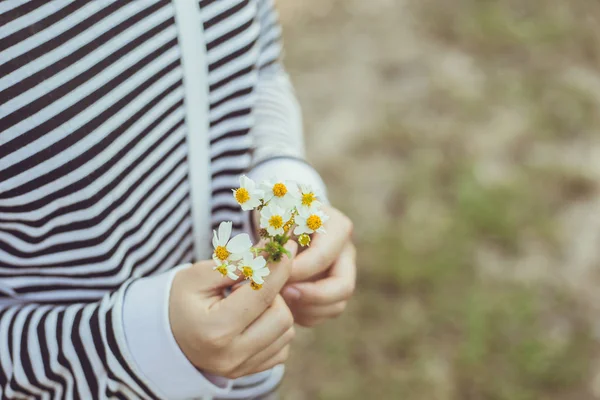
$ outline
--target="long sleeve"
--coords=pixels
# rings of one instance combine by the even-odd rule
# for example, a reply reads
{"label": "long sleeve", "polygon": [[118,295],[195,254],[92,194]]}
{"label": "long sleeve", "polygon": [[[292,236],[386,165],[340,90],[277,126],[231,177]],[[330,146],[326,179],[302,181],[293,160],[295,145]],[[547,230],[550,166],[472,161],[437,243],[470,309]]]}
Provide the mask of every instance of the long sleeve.
{"label": "long sleeve", "polygon": [[20,399],[37,398],[47,399],[74,398],[90,399],[95,398],[138,398],[145,399],[162,397],[152,387],[139,370],[128,350],[123,330],[122,315],[123,298],[130,281],[111,294],[94,303],[79,303],[64,305],[19,304],[7,306],[0,302],[0,397]]}
{"label": "long sleeve", "polygon": [[279,157],[290,157],[300,159],[304,159],[304,148],[302,128],[301,110],[296,98],[292,84],[281,62],[282,54],[281,27],[272,0],[261,0],[258,18],[260,22],[260,33],[258,44],[260,51],[258,63],[259,79],[255,89],[256,101],[254,108],[254,124],[250,131],[254,142],[254,150],[252,164],[256,165],[268,159]]}
{"label": "long sleeve", "polygon": [[259,14],[261,29],[258,43],[260,47],[259,66],[259,79],[256,88],[257,98],[253,112],[255,120],[251,132],[253,143],[252,169],[249,174],[255,179],[260,180],[274,176],[281,179],[290,179],[311,185],[325,197],[325,186],[319,175],[305,160],[305,152],[301,110],[293,87],[281,61],[282,55],[281,27],[272,0],[261,0]]}
{"label": "long sleeve", "polygon": [[126,294],[123,309],[123,317],[124,331],[132,357],[144,375],[168,400],[196,398],[200,397],[207,398],[219,397],[227,394],[231,391],[232,381],[223,378],[210,380],[189,361],[179,347],[170,328],[169,309],[169,300],[173,278],[180,269],[187,268],[190,264],[186,264],[162,274],[141,279],[132,283]]}
{"label": "long sleeve", "polygon": [[95,303],[59,305],[18,304],[8,306],[0,300],[0,398],[92,399],[97,398],[183,399],[228,394],[232,385],[228,382],[218,387],[194,367],[180,350],[171,332],[168,311],[168,301],[172,280],[177,271],[190,265],[184,264],[167,272],[149,277],[129,280],[116,291]]}

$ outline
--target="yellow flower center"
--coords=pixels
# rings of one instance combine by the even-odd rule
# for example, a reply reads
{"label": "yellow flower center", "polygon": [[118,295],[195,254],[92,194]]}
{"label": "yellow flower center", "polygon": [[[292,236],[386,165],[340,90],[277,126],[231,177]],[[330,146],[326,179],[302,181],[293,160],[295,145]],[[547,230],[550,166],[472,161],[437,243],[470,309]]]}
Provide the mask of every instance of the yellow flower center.
{"label": "yellow flower center", "polygon": [[284,197],[287,192],[287,187],[282,183],[277,183],[274,185],[272,190],[274,195],[278,197]]}
{"label": "yellow flower center", "polygon": [[229,257],[230,253],[224,246],[218,246],[215,250],[215,254],[217,258],[223,261],[227,259]]}
{"label": "yellow flower center", "polygon": [[251,278],[253,274],[253,271],[251,267],[249,266],[243,266],[242,268],[242,272],[245,278]]}
{"label": "yellow flower center", "polygon": [[269,220],[269,225],[274,228],[277,229],[281,228],[283,225],[283,220],[281,216],[279,215],[273,215]]}
{"label": "yellow flower center", "polygon": [[320,228],[322,224],[322,222],[321,218],[317,215],[312,215],[307,218],[306,223],[308,227],[312,230],[316,230]]}
{"label": "yellow flower center", "polygon": [[309,235],[305,234],[301,234],[298,238],[298,243],[303,247],[309,246],[311,239]]}
{"label": "yellow flower center", "polygon": [[305,206],[310,207],[311,205],[316,199],[315,195],[312,193],[303,193],[301,203]]}
{"label": "yellow flower center", "polygon": [[250,195],[247,189],[243,188],[240,188],[235,191],[235,197],[236,201],[240,204],[242,204],[246,202],[250,199]]}
{"label": "yellow flower center", "polygon": [[228,271],[227,272],[227,268],[225,264],[223,264],[219,266],[215,269],[219,272],[224,276],[226,276]]}
{"label": "yellow flower center", "polygon": [[253,290],[257,290],[261,289],[263,285],[261,284],[255,283],[257,282],[252,281],[250,284],[250,285]]}

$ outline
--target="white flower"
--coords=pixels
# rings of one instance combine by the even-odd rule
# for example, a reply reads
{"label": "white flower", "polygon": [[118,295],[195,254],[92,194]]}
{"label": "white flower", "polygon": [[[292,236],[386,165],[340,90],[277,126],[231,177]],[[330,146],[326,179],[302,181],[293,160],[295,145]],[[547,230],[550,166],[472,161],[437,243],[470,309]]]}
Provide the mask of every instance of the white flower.
{"label": "white flower", "polygon": [[239,177],[240,187],[232,191],[235,199],[240,205],[242,209],[246,211],[251,210],[258,206],[262,197],[263,197],[264,193],[262,190],[256,188],[256,185],[254,181],[244,175]]}
{"label": "white flower", "polygon": [[237,280],[239,277],[236,273],[237,268],[236,265],[230,264],[226,263],[228,262],[224,262],[220,265],[218,265],[214,267],[213,266],[213,270],[217,270],[219,272],[224,276],[227,276],[233,280]]}
{"label": "white flower", "polygon": [[252,243],[247,233],[240,234],[230,239],[232,228],[232,222],[228,221],[221,223],[217,232],[213,230],[213,238],[212,243],[214,248],[213,259],[219,265],[226,261],[230,260],[234,261],[242,258],[244,254],[249,253],[252,246]]}
{"label": "white flower", "polygon": [[269,275],[270,271],[266,265],[266,261],[263,256],[253,258],[251,254],[245,255],[238,268],[242,273],[245,278],[251,280],[258,285],[262,285],[264,282],[264,277]]}
{"label": "white flower", "polygon": [[294,230],[294,234],[299,235],[306,233],[310,234],[315,232],[322,233],[326,233],[322,225],[330,218],[320,210],[315,209],[317,208],[305,209],[303,208],[297,211],[300,213],[295,217],[295,222],[298,226]]}
{"label": "white flower", "polygon": [[303,184],[299,184],[298,186],[299,192],[295,195],[296,199],[296,206],[299,211],[301,208],[305,209],[318,208],[321,204],[316,193],[310,185]]}
{"label": "white flower", "polygon": [[292,182],[272,179],[266,181],[261,184],[261,188],[264,192],[264,201],[286,208],[291,208],[295,201],[294,195],[293,194],[296,189],[296,185]]}
{"label": "white flower", "polygon": [[284,235],[284,225],[290,220],[291,216],[291,212],[278,205],[270,204],[261,210],[260,215],[260,227],[266,229],[271,236],[280,235]]}

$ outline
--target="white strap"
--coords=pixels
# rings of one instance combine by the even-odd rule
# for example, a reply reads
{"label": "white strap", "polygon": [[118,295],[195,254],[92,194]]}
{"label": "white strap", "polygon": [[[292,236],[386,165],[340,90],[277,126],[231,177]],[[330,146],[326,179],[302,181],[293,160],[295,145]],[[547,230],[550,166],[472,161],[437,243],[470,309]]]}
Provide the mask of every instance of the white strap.
{"label": "white strap", "polygon": [[209,109],[208,98],[207,58],[200,10],[197,1],[187,0],[175,0],[173,4],[175,9],[175,17],[179,33],[178,38],[181,51],[181,57],[185,95],[186,120],[189,151],[188,155],[192,221],[193,219],[194,253],[196,260],[207,259],[210,254],[209,244],[210,240],[210,162],[208,130],[209,126],[208,113]]}

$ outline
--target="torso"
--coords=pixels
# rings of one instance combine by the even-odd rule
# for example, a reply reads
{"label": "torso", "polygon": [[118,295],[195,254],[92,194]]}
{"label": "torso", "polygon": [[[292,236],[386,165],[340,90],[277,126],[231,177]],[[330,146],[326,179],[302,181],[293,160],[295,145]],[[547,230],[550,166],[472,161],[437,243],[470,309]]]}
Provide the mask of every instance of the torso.
{"label": "torso", "polygon": [[[184,86],[178,33],[171,1],[150,0],[75,2],[70,4],[59,1],[33,2],[14,8],[15,2],[0,4],[0,231],[0,298],[49,302],[93,301],[118,287],[130,277],[154,274],[194,259],[190,194],[188,128],[185,118]],[[255,1],[204,1],[200,3],[208,66],[207,76],[209,160],[205,164],[211,174],[211,209],[211,223],[201,229],[208,230],[227,218],[240,230],[242,218],[230,194],[239,174],[248,168],[250,160],[253,91],[258,72],[260,19]]]}

